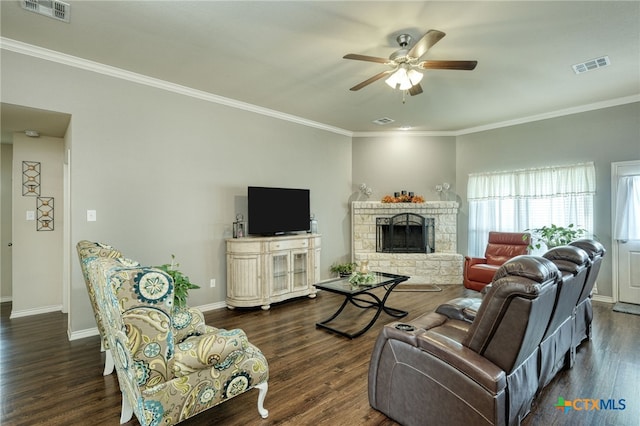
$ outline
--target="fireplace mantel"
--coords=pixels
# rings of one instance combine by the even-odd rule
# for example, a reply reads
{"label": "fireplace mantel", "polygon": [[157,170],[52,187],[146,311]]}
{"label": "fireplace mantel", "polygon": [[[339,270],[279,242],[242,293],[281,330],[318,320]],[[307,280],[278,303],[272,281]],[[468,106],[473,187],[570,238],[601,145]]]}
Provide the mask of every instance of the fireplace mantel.
{"label": "fireplace mantel", "polygon": [[[353,201],[352,206],[352,238],[353,260],[358,263],[363,260],[369,260],[369,267],[373,270],[408,275],[412,278],[409,282],[425,284],[462,284],[462,269],[463,257],[456,252],[458,202],[452,201],[427,201],[423,203],[386,203],[371,201]],[[417,214],[435,219],[435,253],[376,253],[376,217],[389,217],[406,212]]]}

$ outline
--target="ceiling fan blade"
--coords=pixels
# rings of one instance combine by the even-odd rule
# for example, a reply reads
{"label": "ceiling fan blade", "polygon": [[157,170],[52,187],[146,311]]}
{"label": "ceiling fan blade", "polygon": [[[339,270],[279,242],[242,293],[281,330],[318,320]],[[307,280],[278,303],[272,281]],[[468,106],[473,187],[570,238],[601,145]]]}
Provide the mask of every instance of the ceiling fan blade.
{"label": "ceiling fan blade", "polygon": [[356,91],[384,77],[394,71],[392,70],[388,70],[380,73],[350,88],[351,91]]}
{"label": "ceiling fan blade", "polygon": [[458,70],[474,70],[477,64],[477,61],[451,60],[427,60],[416,65],[419,67],[425,69],[435,69]]}
{"label": "ceiling fan blade", "polygon": [[411,96],[414,96],[423,93],[423,90],[420,84],[418,83],[411,87],[408,91]]}
{"label": "ceiling fan blade", "polygon": [[348,54],[343,57],[344,59],[348,59],[366,61],[372,62],[381,63],[385,64],[390,62],[389,59],[382,58],[363,55],[355,54]]}
{"label": "ceiling fan blade", "polygon": [[420,58],[434,45],[446,35],[445,33],[437,30],[429,30],[410,50],[407,55],[412,58]]}

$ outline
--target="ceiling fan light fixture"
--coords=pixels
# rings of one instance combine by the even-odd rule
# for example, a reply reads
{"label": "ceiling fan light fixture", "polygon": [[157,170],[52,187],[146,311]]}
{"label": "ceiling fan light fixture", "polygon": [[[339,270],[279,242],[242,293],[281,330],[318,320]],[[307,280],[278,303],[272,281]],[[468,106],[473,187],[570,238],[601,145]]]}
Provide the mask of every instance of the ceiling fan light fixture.
{"label": "ceiling fan light fixture", "polygon": [[413,69],[407,69],[407,66],[403,64],[385,80],[385,83],[394,89],[405,91],[410,89],[421,81],[423,77],[422,73],[419,72]]}
{"label": "ceiling fan light fixture", "polygon": [[404,81],[408,79],[407,76],[407,72],[405,68],[399,67],[396,71],[391,74],[390,77],[385,80],[385,83],[391,87],[391,88],[396,89],[398,85],[402,85]]}
{"label": "ceiling fan light fixture", "polygon": [[346,59],[373,62],[393,67],[392,68],[379,73],[349,89],[353,91],[357,91],[377,81],[386,77],[385,83],[393,89],[400,89],[403,93],[403,103],[405,93],[413,96],[423,93],[420,83],[423,77],[421,70],[433,69],[452,70],[463,70],[470,71],[476,69],[477,61],[473,60],[421,60],[434,45],[446,35],[443,31],[433,30],[428,31],[417,42],[410,46],[411,38],[408,34],[400,34],[396,39],[401,48],[391,54],[388,59],[384,58],[350,53],[342,57]]}
{"label": "ceiling fan light fixture", "polygon": [[416,70],[412,69],[408,71],[407,75],[412,84],[412,86],[417,84],[420,83],[424,75]]}

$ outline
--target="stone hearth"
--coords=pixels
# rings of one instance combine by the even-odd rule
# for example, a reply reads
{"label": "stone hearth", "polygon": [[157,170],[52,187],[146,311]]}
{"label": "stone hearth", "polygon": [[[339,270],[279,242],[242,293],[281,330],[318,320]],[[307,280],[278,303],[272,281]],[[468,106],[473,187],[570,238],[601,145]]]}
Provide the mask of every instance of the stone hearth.
{"label": "stone hearth", "polygon": [[[354,201],[352,205],[352,245],[355,262],[359,263],[363,260],[369,260],[369,269],[398,274],[407,275],[411,277],[408,282],[419,284],[462,284],[463,255],[456,253],[457,221],[458,203],[454,201],[428,201],[424,203],[387,203]],[[435,219],[435,253],[376,253],[376,217],[390,217],[401,213],[412,213]]]}

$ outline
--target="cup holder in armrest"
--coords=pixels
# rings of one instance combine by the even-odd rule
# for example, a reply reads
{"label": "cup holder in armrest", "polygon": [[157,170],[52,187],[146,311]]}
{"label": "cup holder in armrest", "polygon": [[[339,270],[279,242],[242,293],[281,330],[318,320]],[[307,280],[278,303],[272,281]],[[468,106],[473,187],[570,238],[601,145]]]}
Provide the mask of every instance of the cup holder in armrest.
{"label": "cup holder in armrest", "polygon": [[395,328],[402,331],[410,332],[415,331],[415,327],[409,324],[400,323],[395,325]]}

